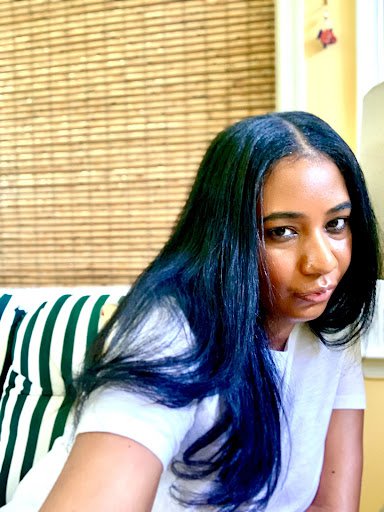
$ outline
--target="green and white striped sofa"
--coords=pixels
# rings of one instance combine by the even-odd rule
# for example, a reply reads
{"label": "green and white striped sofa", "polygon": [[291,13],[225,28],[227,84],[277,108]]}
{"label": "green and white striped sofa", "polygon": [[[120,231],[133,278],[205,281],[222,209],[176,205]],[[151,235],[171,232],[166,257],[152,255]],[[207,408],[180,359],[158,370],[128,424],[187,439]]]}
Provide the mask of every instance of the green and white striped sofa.
{"label": "green and white striped sofa", "polygon": [[0,506],[9,501],[20,480],[30,468],[36,462],[48,451],[57,437],[62,434],[70,413],[73,400],[71,388],[73,378],[80,369],[86,350],[94,340],[99,329],[102,310],[109,304],[117,304],[127,291],[127,285],[106,287],[9,289],[0,290]]}
{"label": "green and white striped sofa", "polygon": [[[11,498],[21,478],[51,447],[55,438],[62,433],[70,415],[72,403],[71,392],[71,383],[81,366],[86,349],[94,340],[102,320],[101,313],[112,309],[107,305],[117,304],[128,290],[128,286],[113,286],[109,287],[66,288],[0,289],[0,503],[0,507]],[[365,365],[370,362],[369,371],[384,368],[384,281],[379,281],[375,319],[362,344]]]}

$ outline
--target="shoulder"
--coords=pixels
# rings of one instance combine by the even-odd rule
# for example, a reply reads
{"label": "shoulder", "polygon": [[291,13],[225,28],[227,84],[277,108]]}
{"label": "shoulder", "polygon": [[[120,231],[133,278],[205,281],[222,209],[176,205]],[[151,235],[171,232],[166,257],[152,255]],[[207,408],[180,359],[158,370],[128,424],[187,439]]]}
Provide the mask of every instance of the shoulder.
{"label": "shoulder", "polygon": [[313,333],[308,325],[304,324],[295,330],[290,349],[292,352],[290,356],[291,360],[293,375],[297,381],[309,383],[310,386],[314,386],[320,388],[322,383],[325,389],[337,388],[340,379],[349,374],[354,375],[361,375],[361,363],[360,342],[347,346],[331,347],[327,346]]}
{"label": "shoulder", "polygon": [[308,362],[316,361],[316,365],[323,362],[325,364],[329,361],[342,361],[346,350],[348,350],[346,346],[337,347],[333,347],[322,342],[320,338],[313,332],[309,324],[305,323],[296,325],[289,340],[296,359],[299,361]]}
{"label": "shoulder", "polygon": [[107,338],[105,352],[111,357],[125,349],[131,354],[145,361],[153,361],[168,357],[177,357],[183,354],[193,346],[194,339],[188,322],[185,316],[173,299],[168,298],[153,305],[145,314],[138,318],[131,319],[127,330],[124,316],[129,317],[129,312],[124,313],[118,317]]}

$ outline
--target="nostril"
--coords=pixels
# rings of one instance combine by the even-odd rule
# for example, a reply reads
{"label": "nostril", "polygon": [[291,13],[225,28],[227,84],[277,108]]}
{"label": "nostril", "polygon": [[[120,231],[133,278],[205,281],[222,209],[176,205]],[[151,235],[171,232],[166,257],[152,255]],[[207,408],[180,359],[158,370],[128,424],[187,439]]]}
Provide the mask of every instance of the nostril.
{"label": "nostril", "polygon": [[302,272],[309,274],[325,274],[331,272],[337,265],[337,258],[329,248],[320,246],[315,249],[306,252],[302,259]]}

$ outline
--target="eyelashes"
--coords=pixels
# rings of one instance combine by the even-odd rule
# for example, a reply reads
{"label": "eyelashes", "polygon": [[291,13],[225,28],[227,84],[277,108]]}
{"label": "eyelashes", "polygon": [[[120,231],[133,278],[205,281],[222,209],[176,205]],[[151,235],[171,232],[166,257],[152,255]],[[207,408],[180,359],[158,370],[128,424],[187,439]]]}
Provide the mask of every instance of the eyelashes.
{"label": "eyelashes", "polygon": [[272,240],[289,240],[293,238],[297,233],[293,228],[285,226],[279,226],[279,227],[268,229],[266,231],[266,238],[268,238]]}
{"label": "eyelashes", "polygon": [[[271,228],[265,230],[265,238],[274,241],[282,241],[280,242],[288,241],[293,239],[300,234],[300,229],[296,227],[288,226],[284,225]],[[336,235],[343,234],[349,227],[350,221],[349,217],[338,217],[333,219],[326,223],[324,227],[325,231],[332,235]]]}
{"label": "eyelashes", "polygon": [[342,217],[331,220],[327,223],[326,227],[329,232],[339,233],[344,231],[349,225],[349,217]]}

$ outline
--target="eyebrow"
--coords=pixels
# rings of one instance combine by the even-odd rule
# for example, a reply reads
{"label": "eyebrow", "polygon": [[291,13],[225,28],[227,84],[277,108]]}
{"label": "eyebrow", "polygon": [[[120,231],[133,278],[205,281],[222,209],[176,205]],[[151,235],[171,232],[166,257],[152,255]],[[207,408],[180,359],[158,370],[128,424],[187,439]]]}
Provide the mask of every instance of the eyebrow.
{"label": "eyebrow", "polygon": [[[279,219],[299,219],[305,217],[305,214],[298,212],[283,211],[281,212],[275,212],[263,218],[263,222],[276,220]],[[340,212],[340,211],[348,209],[352,209],[352,205],[350,201],[345,201],[328,210],[326,213],[328,215]]]}

